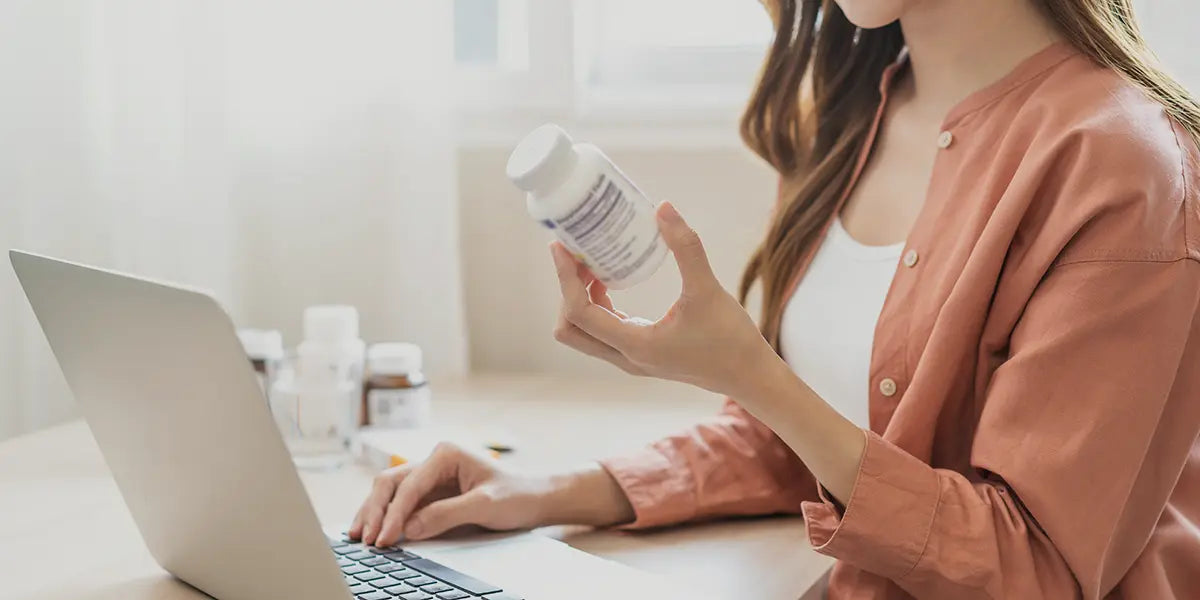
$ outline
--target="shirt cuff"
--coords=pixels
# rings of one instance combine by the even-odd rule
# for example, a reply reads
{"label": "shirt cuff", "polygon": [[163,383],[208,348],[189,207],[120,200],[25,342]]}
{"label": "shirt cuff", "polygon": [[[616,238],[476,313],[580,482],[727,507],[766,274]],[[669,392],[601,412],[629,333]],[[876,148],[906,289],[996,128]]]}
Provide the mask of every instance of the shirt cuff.
{"label": "shirt cuff", "polygon": [[843,512],[821,486],[817,486],[821,502],[805,502],[802,508],[811,545],[818,552],[847,562],[861,569],[895,580],[900,580],[915,568],[925,549],[940,500],[940,481],[935,469],[872,432],[866,432],[867,442],[851,494]]}
{"label": "shirt cuff", "polygon": [[663,443],[657,443],[638,451],[600,461],[602,465],[622,489],[634,510],[636,517],[634,521],[619,527],[623,529],[641,529],[683,522],[693,518],[697,510],[695,486],[688,469],[678,466],[686,463],[682,457],[672,461],[673,448]]}

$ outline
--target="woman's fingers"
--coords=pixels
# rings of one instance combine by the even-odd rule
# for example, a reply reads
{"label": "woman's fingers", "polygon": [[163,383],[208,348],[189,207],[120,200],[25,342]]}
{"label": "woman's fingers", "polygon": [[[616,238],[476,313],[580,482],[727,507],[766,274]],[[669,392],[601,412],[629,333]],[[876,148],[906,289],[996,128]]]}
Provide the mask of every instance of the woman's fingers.
{"label": "woman's fingers", "polygon": [[409,518],[404,530],[405,539],[418,540],[436,536],[456,527],[469,524],[479,524],[487,520],[490,500],[481,490],[476,489],[463,494],[434,502],[418,510]]}
{"label": "woman's fingers", "polygon": [[683,284],[683,290],[685,294],[701,292],[719,285],[697,232],[689,226],[675,208],[669,202],[663,202],[657,209],[656,216],[660,231],[666,244],[673,254],[679,268]]}
{"label": "woman's fingers", "polygon": [[595,304],[624,319],[629,318],[626,313],[614,307],[611,297],[608,294],[608,287],[594,275],[586,265],[579,263],[580,275],[583,280],[587,282],[587,287],[589,299]]}
{"label": "woman's fingers", "polygon": [[585,282],[579,275],[578,263],[561,243],[555,242],[550,246],[553,256],[563,298],[563,316],[571,323],[590,335],[611,347],[619,349],[630,342],[634,332],[616,315],[592,302]]}
{"label": "woman's fingers", "polygon": [[360,507],[356,513],[351,525],[346,534],[352,539],[361,539],[363,524],[363,518],[364,508]]}
{"label": "woman's fingers", "polygon": [[591,302],[615,314],[621,314],[616,310],[608,293],[607,286],[597,279],[593,279],[587,286],[588,295]]}
{"label": "woman's fingers", "polygon": [[[561,343],[586,354],[611,363],[628,372],[632,366],[620,352],[589,335],[567,320],[565,314],[560,315],[558,324],[554,332],[555,339]],[[586,289],[590,302],[624,318],[625,314],[616,310],[607,292],[607,286],[602,282],[581,262],[577,262],[577,275],[581,281],[586,282]]]}
{"label": "woman's fingers", "polygon": [[620,352],[589,335],[561,317],[559,323],[554,332],[554,338],[559,342],[581,352],[613,364],[627,373],[638,375],[642,372]]}
{"label": "woman's fingers", "polygon": [[421,502],[445,482],[455,480],[462,452],[451,445],[441,444],[434,451],[429,458],[413,470],[396,488],[390,503],[387,504],[386,511],[375,545],[380,546],[392,545],[398,541],[405,528],[407,521]]}
{"label": "woman's fingers", "polygon": [[370,494],[360,509],[354,523],[348,532],[351,539],[360,539],[366,544],[372,544],[380,530],[387,504],[390,502],[398,485],[411,471],[411,467],[406,465],[386,470],[378,474],[375,479]]}

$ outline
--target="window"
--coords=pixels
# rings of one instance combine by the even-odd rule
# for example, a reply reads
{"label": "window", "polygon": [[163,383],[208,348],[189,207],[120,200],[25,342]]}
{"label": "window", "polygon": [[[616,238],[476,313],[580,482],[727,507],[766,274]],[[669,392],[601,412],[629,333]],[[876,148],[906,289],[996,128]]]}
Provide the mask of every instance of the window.
{"label": "window", "polygon": [[735,117],[747,95],[773,31],[766,11],[753,0],[719,0],[702,4],[691,0],[455,0],[455,54],[460,73],[460,99],[466,113],[538,112],[567,120],[627,120],[632,116],[656,120],[720,122],[723,128]]}
{"label": "window", "polygon": [[589,0],[576,2],[576,34],[577,80],[587,89],[623,93],[636,98],[639,91],[670,97],[693,91],[736,91],[740,101],[752,82],[773,32],[766,12],[758,3],[745,0],[725,0],[699,5],[693,0]]}
{"label": "window", "polygon": [[454,0],[455,45],[455,61],[465,68],[493,69],[503,71],[522,71],[528,69],[528,3],[524,0]]}

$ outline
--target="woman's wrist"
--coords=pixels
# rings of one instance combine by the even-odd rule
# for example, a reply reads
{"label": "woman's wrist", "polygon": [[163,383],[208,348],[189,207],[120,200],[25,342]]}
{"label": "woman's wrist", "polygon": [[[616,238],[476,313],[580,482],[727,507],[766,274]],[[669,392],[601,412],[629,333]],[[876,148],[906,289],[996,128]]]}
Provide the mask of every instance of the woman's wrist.
{"label": "woman's wrist", "polygon": [[745,409],[775,432],[805,464],[820,483],[840,501],[847,502],[865,449],[865,438],[862,430],[842,415],[817,394],[780,359],[776,361],[762,361],[761,368],[749,374],[742,396],[734,397]]}
{"label": "woman's wrist", "polygon": [[742,360],[734,374],[728,390],[724,393],[750,410],[752,404],[763,404],[777,401],[780,396],[780,391],[795,384],[797,377],[781,356],[768,345],[764,343],[753,351],[742,353]]}
{"label": "woman's wrist", "polygon": [[634,521],[635,514],[629,500],[614,478],[598,463],[591,463],[582,467],[549,477],[549,489],[543,501],[542,525],[577,524],[604,527]]}

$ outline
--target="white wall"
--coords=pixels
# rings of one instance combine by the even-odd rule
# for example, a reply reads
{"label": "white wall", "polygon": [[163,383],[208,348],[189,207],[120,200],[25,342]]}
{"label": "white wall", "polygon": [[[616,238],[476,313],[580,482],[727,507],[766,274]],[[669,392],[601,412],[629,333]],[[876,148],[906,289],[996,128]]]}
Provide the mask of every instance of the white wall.
{"label": "white wall", "polygon": [[[245,325],[282,330],[289,345],[300,341],[300,315],[305,305],[346,302],[359,308],[363,335],[368,342],[403,340],[421,344],[431,374],[452,375],[466,370],[467,357],[458,242],[454,120],[450,95],[451,60],[450,3],[355,0],[349,3],[311,2],[234,2],[225,35],[231,130],[237,135],[230,194],[239,210],[238,278]],[[286,27],[276,24],[281,14],[287,14]]]}
{"label": "white wall", "polygon": [[1151,47],[1163,61],[1171,73],[1182,81],[1195,94],[1200,94],[1200,54],[1197,50],[1196,29],[1200,22],[1200,4],[1193,0],[1141,0],[1135,2],[1143,32]]}
{"label": "white wall", "polygon": [[[503,177],[507,148],[478,148],[459,151],[462,241],[471,362],[474,369],[624,375],[608,365],[559,345],[551,337],[560,297],[547,246],[551,238],[526,215],[523,196]],[[677,148],[636,148],[605,144],[605,151],[653,200],[671,200],[702,237],[719,278],[727,289],[735,290],[743,265],[762,235],[777,185],[772,171],[745,150],[733,147]],[[658,318],[679,294],[679,278],[670,257],[655,277],[631,290],[613,293],[616,304],[628,312],[649,318]]]}
{"label": "white wall", "polygon": [[[466,370],[466,342],[459,268],[454,137],[448,93],[451,73],[449,2],[239,0],[11,0],[0,3],[0,250],[14,247],[211,289],[241,325],[279,327],[296,343],[302,307],[317,302],[346,302],[360,306],[367,340],[404,339],[422,344],[432,373],[453,374]],[[5,256],[0,261],[0,439],[74,416],[73,402]]]}
{"label": "white wall", "polygon": [[[175,277],[206,288],[234,307],[230,262],[233,223],[223,174],[228,145],[221,99],[211,79],[216,71],[196,49],[197,39],[210,35],[215,18],[210,4],[151,3],[143,6],[40,0],[0,2],[0,250],[16,247],[160,277]],[[74,412],[69,394],[5,256],[0,261],[0,438],[70,417]],[[134,10],[139,27],[127,28],[122,22]]]}

